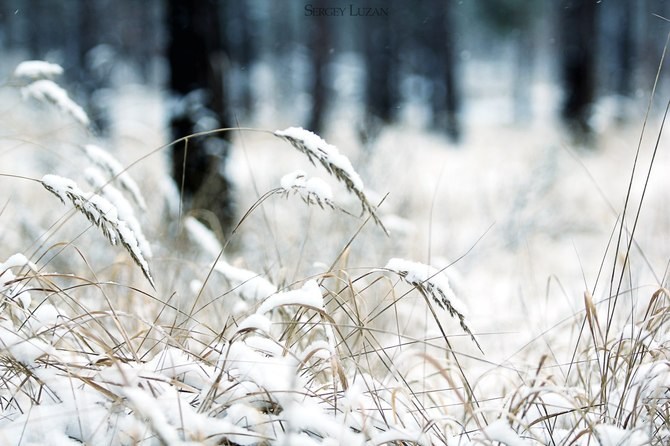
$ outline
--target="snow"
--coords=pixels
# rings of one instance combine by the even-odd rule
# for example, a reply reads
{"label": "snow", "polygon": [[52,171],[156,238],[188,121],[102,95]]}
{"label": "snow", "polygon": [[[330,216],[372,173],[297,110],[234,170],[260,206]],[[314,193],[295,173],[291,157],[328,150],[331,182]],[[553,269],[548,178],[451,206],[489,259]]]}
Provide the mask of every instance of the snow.
{"label": "snow", "polygon": [[[149,228],[162,239],[153,244],[161,271],[160,292],[142,293],[133,279],[119,273],[118,260],[103,240],[83,243],[75,219],[67,219],[51,232],[54,215],[38,218],[42,197],[6,180],[9,203],[2,212],[4,261],[0,270],[0,338],[3,410],[0,431],[1,444],[289,444],[386,444],[390,441],[464,445],[594,444],[599,446],[665,444],[670,436],[664,420],[670,376],[665,319],[666,294],[650,299],[661,284],[637,258],[627,263],[630,292],[622,296],[606,352],[635,350],[635,355],[601,365],[605,346],[591,347],[588,335],[575,345],[583,318],[583,288],[594,282],[615,217],[566,151],[545,148],[561,140],[543,127],[517,132],[505,127],[475,129],[459,151],[435,136],[399,126],[383,130],[376,151],[365,162],[365,182],[382,191],[390,190],[387,215],[395,236],[384,241],[363,231],[348,245],[354,230],[334,214],[308,216],[278,200],[255,213],[225,252],[227,259],[212,267],[212,259],[224,251],[220,241],[191,217],[177,222],[178,193],[171,192],[172,213],[160,207],[168,194],[152,185],[167,177],[158,162],[137,167],[145,193],[150,193],[146,216],[170,221],[155,228],[148,218],[133,226],[124,208],[139,204],[112,198],[129,192],[116,182],[101,186],[125,168],[93,149],[88,159],[69,156],[68,148],[50,144],[61,136],[50,133],[46,145],[80,176],[92,162],[100,171],[87,171],[100,199],[78,188],[76,181],[48,175],[41,181],[65,202],[75,202],[138,255],[144,254],[137,228]],[[398,274],[408,283],[441,290],[460,312],[466,310],[455,294],[467,303],[487,355],[481,356],[449,331],[450,352],[435,331],[416,292],[405,295],[395,285]],[[326,183],[295,170],[295,165],[251,138],[245,141],[260,193],[281,186],[327,197]],[[606,150],[577,156],[615,207],[625,191],[630,146],[615,139],[627,140],[630,134],[615,134]],[[667,179],[658,177],[636,239],[648,260],[661,274],[667,263]],[[326,142],[298,131],[288,132],[345,172],[347,166],[318,151]],[[463,407],[463,379],[469,378],[482,408]],[[592,299],[602,324],[611,294],[601,289]],[[211,297],[205,311],[189,314],[193,294]],[[118,146],[127,160],[139,155],[139,140]],[[240,200],[257,200],[250,183],[238,184]],[[457,259],[462,281],[453,281],[453,270],[446,258]],[[356,144],[353,136],[334,133],[349,149]],[[183,243],[175,228],[184,225],[191,243]],[[345,245],[347,250],[332,270],[330,266]],[[610,401],[600,405],[603,383]],[[29,170],[30,162],[21,156],[19,168]],[[609,371],[607,383],[601,382],[601,366]],[[149,151],[164,143],[151,140]],[[458,369],[449,354],[453,352],[460,362]],[[45,267],[66,273],[47,274]],[[383,273],[377,267],[390,258]],[[322,309],[318,315],[303,306]],[[202,271],[215,273],[206,281]]]}
{"label": "snow", "polygon": [[22,94],[24,98],[31,98],[43,102],[54,104],[64,112],[70,115],[81,124],[86,127],[90,124],[90,120],[84,110],[72,100],[64,89],[52,81],[47,79],[42,79],[31,83],[21,89]]}
{"label": "snow", "polygon": [[323,202],[328,203],[332,202],[333,198],[332,188],[323,180],[317,177],[307,178],[305,172],[301,170],[297,170],[283,176],[280,181],[282,189],[287,193],[295,191],[301,194],[307,202],[312,198],[318,203]]}
{"label": "snow", "polygon": [[511,428],[508,422],[502,419],[499,419],[489,424],[485,427],[483,432],[484,436],[490,440],[500,442],[508,446],[530,446],[530,443],[521,439],[517,433]]}
{"label": "snow", "polygon": [[83,195],[74,181],[70,179],[56,175],[48,174],[43,176],[41,180],[45,187],[49,189],[53,193],[64,203],[69,199],[68,193],[72,193],[78,195]]}
{"label": "snow", "polygon": [[[85,215],[89,221],[100,228],[102,232],[112,245],[116,245],[118,241],[124,246],[135,262],[141,268],[143,273],[152,286],[156,287],[154,281],[136,235],[126,222],[119,218],[117,208],[105,198],[97,194],[83,192],[73,180],[48,173],[41,180],[43,186],[55,195],[64,203],[71,201],[74,206]],[[146,248],[149,243],[145,242]]]}
{"label": "snow", "polygon": [[213,258],[217,258],[222,251],[222,245],[214,234],[214,233],[192,216],[187,216],[184,220],[184,226],[190,239],[196,243],[201,249],[209,254]]}
{"label": "snow", "polygon": [[446,297],[453,307],[462,315],[467,315],[467,308],[463,302],[455,296],[449,284],[449,280],[443,272],[431,266],[417,262],[392,257],[384,267],[403,276],[408,283],[415,284],[426,284],[431,285],[445,294]]}
{"label": "snow", "polygon": [[146,420],[153,430],[164,444],[180,444],[179,436],[175,428],[168,423],[166,417],[156,404],[156,400],[142,390],[128,387],[124,387],[122,393],[129,401],[131,406],[136,412],[136,416],[142,420]]}
{"label": "snow", "polygon": [[106,180],[101,171],[96,168],[88,168],[84,171],[89,184],[101,192],[103,197],[111,203],[115,207],[119,219],[125,222],[136,238],[138,247],[145,258],[152,258],[152,250],[148,241],[144,235],[140,224],[131,205],[119,190],[115,188]]}
{"label": "snow", "polygon": [[32,269],[36,269],[35,264],[29,261],[24,255],[20,253],[16,253],[7,258],[4,262],[0,263],[0,272],[10,268],[21,267],[27,266]]}
{"label": "snow", "polygon": [[36,270],[36,266],[31,262],[21,253],[17,253],[12,255],[2,263],[0,263],[0,292],[6,292],[8,297],[11,299],[17,299],[20,301],[23,308],[29,308],[32,299],[30,292],[26,290],[24,285],[20,281],[14,282],[16,278],[15,274],[11,270],[11,268],[21,268],[27,265],[32,271]]}
{"label": "snow", "polygon": [[310,280],[305,283],[301,289],[283,292],[275,294],[264,300],[256,312],[262,314],[266,313],[280,306],[293,305],[299,305],[313,307],[319,309],[323,309],[323,298],[319,286],[315,280]]}
{"label": "snow", "polygon": [[63,68],[58,64],[37,60],[22,61],[15,69],[13,75],[17,78],[24,78],[33,80],[43,78],[52,78],[63,74]]}
{"label": "snow", "polygon": [[102,148],[92,144],[86,144],[84,148],[85,153],[93,162],[110,176],[110,178],[117,181],[123,190],[127,191],[135,202],[142,210],[146,210],[146,203],[138,185],[124,168],[119,161],[114,158],[109,152]]}
{"label": "snow", "polygon": [[32,338],[24,338],[25,334],[16,332],[16,328],[6,320],[0,323],[0,350],[6,351],[17,361],[27,366],[33,366],[36,360],[41,357],[54,352],[53,348],[41,340]]}
{"label": "snow", "polygon": [[641,430],[626,430],[612,425],[604,424],[596,425],[594,429],[596,433],[595,437],[599,446],[620,446],[624,445],[629,446],[640,446],[649,445],[651,440],[647,434]]}
{"label": "snow", "polygon": [[255,313],[242,320],[238,325],[237,331],[239,332],[250,329],[253,329],[268,333],[270,332],[271,322],[268,318],[260,314]]}
{"label": "snow", "polygon": [[374,435],[369,442],[370,445],[378,446],[386,444],[400,443],[407,442],[411,444],[415,444],[421,446],[427,446],[431,444],[424,432],[409,432],[399,429],[390,429],[385,432]]}
{"label": "snow", "polygon": [[350,161],[346,156],[342,155],[336,147],[326,142],[319,136],[312,132],[299,127],[290,127],[286,129],[275,131],[275,135],[291,139],[300,142],[308,152],[319,160],[327,165],[332,165],[343,171],[353,184],[354,188],[360,191],[364,189],[363,181],[353,167]]}
{"label": "snow", "polygon": [[300,188],[304,188],[306,175],[305,171],[299,170],[294,171],[285,175],[281,178],[280,183],[281,187],[286,191],[290,191],[291,189],[296,187]]}
{"label": "snow", "polygon": [[252,302],[257,302],[277,292],[276,286],[258,274],[249,270],[235,267],[222,260],[221,260],[214,265],[214,270],[222,274],[225,278],[231,282],[234,291],[245,300]]}

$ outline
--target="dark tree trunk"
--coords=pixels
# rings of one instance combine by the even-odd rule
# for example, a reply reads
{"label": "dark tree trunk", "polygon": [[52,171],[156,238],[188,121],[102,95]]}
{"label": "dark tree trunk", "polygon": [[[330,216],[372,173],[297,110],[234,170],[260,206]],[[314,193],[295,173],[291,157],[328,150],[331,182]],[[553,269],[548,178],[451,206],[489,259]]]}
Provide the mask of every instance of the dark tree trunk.
{"label": "dark tree trunk", "polygon": [[[170,70],[170,87],[178,103],[171,116],[170,125],[173,139],[177,139],[199,132],[230,126],[224,93],[225,50],[220,27],[219,2],[212,0],[192,0],[188,1],[168,0],[167,10],[168,30],[168,54]],[[231,186],[223,172],[229,148],[229,142],[221,134],[190,138],[173,146],[172,161],[172,176],[183,192],[183,198],[187,206],[193,209],[209,211],[216,217],[224,230],[231,227],[234,215],[231,194]]]}
{"label": "dark tree trunk", "polygon": [[[330,25],[328,18],[324,16],[318,16],[311,19],[311,26],[309,44],[313,80],[312,87],[312,107],[308,127],[311,130],[319,134],[323,129],[323,122],[328,100],[327,81],[327,68],[329,60],[329,53],[331,44]],[[323,0],[317,0],[314,6],[322,8],[327,6]]]}
{"label": "dark tree trunk", "polygon": [[221,6],[223,15],[222,28],[227,44],[227,54],[230,61],[229,82],[231,86],[229,100],[231,108],[235,110],[236,117],[241,116],[245,118],[250,118],[254,107],[253,100],[254,99],[251,76],[251,70],[256,58],[256,51],[259,44],[257,37],[260,32],[251,13],[248,3],[244,2],[222,2]]}
{"label": "dark tree trunk", "polygon": [[565,96],[562,111],[563,118],[573,135],[578,141],[588,143],[592,133],[589,122],[592,105],[595,99],[595,90],[597,35],[596,30],[597,0],[563,0],[561,5],[560,26],[562,37],[561,49],[562,53],[562,76],[563,88]]}
{"label": "dark tree trunk", "polygon": [[455,22],[453,18],[453,2],[448,1],[443,4],[434,26],[436,39],[434,40],[436,47],[435,55],[437,59],[438,72],[434,83],[441,87],[435,90],[442,92],[438,95],[434,95],[433,113],[435,126],[444,130],[453,141],[459,141],[461,134],[461,129],[458,116],[460,110],[461,98],[458,82],[457,70],[458,66],[455,48]]}
{"label": "dark tree trunk", "polygon": [[618,5],[618,27],[620,31],[617,36],[617,56],[618,66],[616,82],[616,90],[618,94],[625,96],[631,95],[633,88],[633,69],[634,47],[633,24],[635,11],[634,2],[627,0],[619,0]]}
{"label": "dark tree trunk", "polygon": [[[396,117],[395,109],[398,100],[397,85],[397,73],[398,67],[397,48],[393,33],[397,30],[392,26],[393,14],[371,18],[365,23],[364,36],[364,57],[366,65],[365,100],[365,126],[360,130],[361,138],[366,146],[370,145],[376,138],[384,125],[392,122]],[[383,7],[384,3],[370,3],[370,5]]]}
{"label": "dark tree trunk", "polygon": [[239,62],[245,75],[241,87],[243,89],[242,100],[242,104],[243,110],[247,116],[251,114],[253,109],[252,80],[251,82],[252,66],[255,55],[254,41],[252,31],[253,25],[249,16],[249,11],[245,4],[242,4],[240,18],[242,30],[242,36],[240,52],[240,58]]}

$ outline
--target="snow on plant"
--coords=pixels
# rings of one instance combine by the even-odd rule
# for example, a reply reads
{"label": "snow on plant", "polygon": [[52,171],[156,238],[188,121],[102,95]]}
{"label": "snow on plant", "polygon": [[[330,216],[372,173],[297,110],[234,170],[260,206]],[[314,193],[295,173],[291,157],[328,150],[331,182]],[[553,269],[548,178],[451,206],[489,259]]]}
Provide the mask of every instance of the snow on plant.
{"label": "snow on plant", "polygon": [[341,154],[335,146],[329,144],[316,134],[300,127],[290,127],[283,130],[278,130],[274,132],[275,136],[282,138],[289,142],[295,148],[306,155],[313,165],[316,159],[327,171],[340,181],[344,183],[347,189],[358,197],[364,212],[368,213],[376,223],[386,232],[383,224],[377,214],[376,207],[370,203],[364,192],[364,186],[363,182],[347,157]]}
{"label": "snow on plant", "polygon": [[480,349],[482,349],[465,321],[467,309],[461,300],[456,297],[449,285],[448,279],[443,272],[429,265],[397,258],[391,258],[384,268],[395,273],[403,280],[414,287],[426,298],[430,298],[440,307],[447,310],[451,316],[457,318],[461,327],[471,338]]}
{"label": "snow on plant", "polygon": [[0,293],[11,300],[18,299],[23,308],[28,308],[31,302],[31,297],[30,292],[26,290],[24,286],[21,282],[16,280],[16,277],[12,271],[12,268],[20,268],[27,267],[31,270],[35,270],[36,266],[26,258],[23,254],[17,253],[8,258],[5,262],[0,263]]}
{"label": "snow on plant", "polygon": [[236,292],[241,298],[248,302],[255,303],[277,292],[277,287],[257,273],[244,269],[235,267],[220,259],[214,266],[214,270],[224,276],[232,284],[232,290]]}
{"label": "snow on plant", "polygon": [[106,150],[92,144],[86,144],[83,148],[86,155],[94,164],[107,173],[109,179],[119,184],[120,187],[130,195],[133,200],[141,210],[146,210],[146,203],[138,185],[128,173],[126,169]]}
{"label": "snow on plant", "polygon": [[155,288],[155,284],[146,259],[147,254],[141,250],[137,235],[129,226],[127,222],[119,218],[117,208],[105,198],[97,194],[83,192],[73,180],[49,174],[42,177],[41,182],[45,189],[57,196],[64,204],[69,201],[93,224],[98,227],[112,245],[121,244],[140,268],[151,285]]}
{"label": "snow on plant", "polygon": [[298,194],[307,204],[317,204],[323,209],[324,205],[334,209],[338,208],[333,201],[333,195],[332,190],[328,184],[318,177],[314,177],[307,179],[306,173],[300,169],[283,176],[280,181],[281,189],[281,193],[287,196],[291,193]]}
{"label": "snow on plant", "polygon": [[52,104],[71,116],[78,122],[88,128],[90,121],[85,111],[71,99],[65,90],[54,82],[47,79],[41,79],[28,84],[20,89],[24,99],[33,99],[39,102]]}
{"label": "snow on plant", "polygon": [[85,176],[90,185],[100,192],[105,199],[106,199],[116,208],[119,220],[124,221],[136,237],[139,249],[145,258],[152,258],[152,250],[148,241],[144,235],[140,224],[131,205],[121,192],[110,184],[108,182],[100,170],[93,167],[85,169]]}
{"label": "snow on plant", "polygon": [[[175,293],[145,293],[130,285],[92,281],[73,274],[42,273],[40,256],[11,255],[0,266],[0,444],[89,444],[382,445],[386,444],[523,445],[666,445],[670,437],[667,394],[670,383],[667,289],[656,291],[643,318],[633,313],[616,337],[606,340],[596,304],[591,301],[567,323],[566,331],[590,327],[592,338],[580,332],[576,343],[562,331],[543,333],[556,362],[549,367],[545,349],[539,364],[513,358],[497,367],[502,377],[493,396],[467,380],[471,363],[489,359],[454,351],[446,338],[412,337],[403,332],[398,314],[411,313],[403,296],[394,289],[402,281],[448,312],[477,343],[466,321],[465,307],[454,294],[445,273],[432,266],[396,258],[387,261],[383,275],[378,268],[330,268],[328,272],[287,286],[278,282],[276,268],[286,268],[286,263],[268,268],[251,266],[263,274],[231,265],[224,258],[226,246],[191,216],[182,221],[194,251],[217,259],[216,263],[184,259],[178,267],[199,292],[209,285],[217,296],[204,311],[186,313],[171,300]],[[96,167],[85,172],[96,193],[83,192],[73,180],[46,174],[40,184],[64,202],[70,202],[113,243],[121,243],[154,286],[147,262],[152,252],[131,204],[146,208],[141,192],[118,161],[98,146],[84,146],[85,155]],[[364,192],[364,184],[347,158],[318,136],[301,128],[273,132],[321,165],[360,199],[364,212],[382,225]],[[281,178],[281,187],[265,195],[298,194],[308,203],[335,208],[332,192],[326,183],[299,170]],[[26,64],[14,77],[30,79],[55,75],[57,70],[41,64]],[[168,237],[154,245],[173,258],[185,256],[177,242]],[[208,272],[213,280],[203,282],[189,275],[192,270]],[[237,253],[243,265],[251,263],[242,246]],[[167,271],[161,288],[176,287]],[[240,296],[244,305],[230,304],[230,293]],[[569,362],[558,362],[563,349],[573,356]],[[423,317],[409,322],[431,329]],[[322,238],[337,235],[323,231]],[[400,280],[387,281],[389,273]]]}
{"label": "snow on plant", "polygon": [[59,65],[57,64],[39,60],[22,61],[15,69],[13,74],[14,78],[24,80],[50,79],[54,77],[62,75],[64,69]]}
{"label": "snow on plant", "polygon": [[189,240],[196,247],[196,251],[199,251],[205,253],[213,258],[218,258],[222,252],[223,248],[219,240],[211,230],[192,216],[186,216],[183,220],[184,229]]}
{"label": "snow on plant", "polygon": [[310,280],[299,290],[289,291],[272,295],[262,302],[256,313],[262,314],[266,313],[280,306],[295,305],[310,307],[318,309],[323,309],[323,299],[318,285],[314,280]]}

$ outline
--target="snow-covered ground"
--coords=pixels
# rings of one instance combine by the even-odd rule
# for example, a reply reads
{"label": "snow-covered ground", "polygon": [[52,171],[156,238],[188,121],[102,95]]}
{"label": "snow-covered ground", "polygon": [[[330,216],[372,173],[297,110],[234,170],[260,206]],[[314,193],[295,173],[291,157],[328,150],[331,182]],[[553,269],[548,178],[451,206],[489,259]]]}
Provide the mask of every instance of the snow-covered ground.
{"label": "snow-covered ground", "polygon": [[[352,181],[349,187],[273,133],[239,132],[227,169],[235,182],[240,216],[268,191],[279,189],[246,219],[229,244],[222,244],[192,218],[179,219],[178,193],[168,182],[161,93],[136,86],[120,88],[112,105],[113,138],[98,142],[83,130],[81,115],[62,95],[36,98],[56,103],[39,107],[10,86],[3,93],[0,181],[4,191],[0,266],[3,312],[0,316],[2,418],[0,437],[5,444],[316,444],[381,444],[404,441],[422,444],[550,444],[662,444],[669,438],[665,392],[669,384],[666,313],[668,294],[655,292],[668,284],[670,139],[662,134],[618,298],[608,299],[616,289],[660,124],[658,109],[647,123],[618,254],[614,249],[644,117],[616,126],[601,107],[597,148],[573,147],[565,132],[543,111],[532,125],[520,126],[479,112],[502,108],[484,98],[470,105],[465,139],[458,147],[410,119],[385,130],[366,152],[356,137],[356,122],[335,116],[323,137],[340,152],[327,148],[325,164],[339,165]],[[131,258],[134,246],[110,246],[97,226],[109,225],[118,232],[118,221],[85,218],[64,194],[65,207],[46,189],[52,174],[74,179],[84,192],[100,191],[100,182],[88,185],[83,171],[98,160],[84,149],[91,142],[106,148],[137,182],[148,208],[145,212],[129,199],[154,255],[146,257],[155,290]],[[373,204],[391,236],[361,214],[360,188]],[[540,85],[536,94],[550,102],[553,93]],[[435,304],[446,299],[455,316]],[[463,325],[473,333],[482,351],[471,340]],[[337,206],[319,206],[315,196]]]}

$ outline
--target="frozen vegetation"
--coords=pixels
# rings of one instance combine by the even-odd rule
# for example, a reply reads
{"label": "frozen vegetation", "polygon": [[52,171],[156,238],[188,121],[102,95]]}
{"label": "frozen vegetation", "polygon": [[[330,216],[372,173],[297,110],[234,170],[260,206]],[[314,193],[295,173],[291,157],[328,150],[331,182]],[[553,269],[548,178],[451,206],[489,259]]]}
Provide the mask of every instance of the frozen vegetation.
{"label": "frozen vegetation", "polygon": [[88,130],[89,118],[54,80],[62,71],[57,65],[32,60],[19,65],[12,77],[19,83],[4,86],[0,175],[3,192],[0,261],[0,443],[22,445],[338,445],[661,445],[670,442],[670,388],[668,263],[670,242],[668,138],[659,130],[658,114],[651,113],[631,180],[643,115],[633,126],[603,126],[599,150],[587,152],[569,145],[555,125],[543,121],[524,129],[489,123],[474,124],[469,138],[459,149],[407,123],[386,129],[364,154],[346,123],[334,119],[327,139],[301,128],[238,133],[229,167],[239,199],[240,223],[222,242],[193,215],[180,215],[179,192],[169,182],[163,136],[158,111],[159,94],[146,90],[118,91],[115,101],[116,138],[97,142]]}

